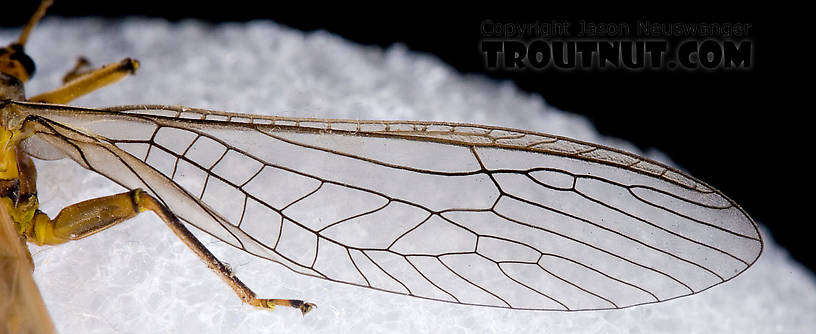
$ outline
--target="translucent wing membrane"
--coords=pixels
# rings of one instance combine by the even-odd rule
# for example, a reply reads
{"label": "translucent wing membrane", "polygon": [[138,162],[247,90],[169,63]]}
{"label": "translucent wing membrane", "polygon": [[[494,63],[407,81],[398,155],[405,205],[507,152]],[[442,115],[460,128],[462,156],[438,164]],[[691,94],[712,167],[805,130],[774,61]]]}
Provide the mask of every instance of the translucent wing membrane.
{"label": "translucent wing membrane", "polygon": [[232,245],[306,275],[396,293],[456,303],[523,309],[560,310],[615,309],[691,295],[735,277],[756,261],[763,247],[757,226],[743,210],[717,190],[674,169],[640,157],[609,148],[550,135],[488,126],[429,122],[354,121],[263,117],[174,107],[135,106],[96,110],[18,103],[35,124],[39,144],[25,146],[35,154],[45,142],[85,166],[128,188],[143,188],[159,198],[183,220]]}

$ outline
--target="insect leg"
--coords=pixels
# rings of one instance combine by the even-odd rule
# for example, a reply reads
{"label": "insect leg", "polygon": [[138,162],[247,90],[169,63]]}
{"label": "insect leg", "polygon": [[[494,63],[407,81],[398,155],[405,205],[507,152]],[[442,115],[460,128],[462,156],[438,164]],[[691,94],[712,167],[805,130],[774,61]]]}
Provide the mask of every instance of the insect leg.
{"label": "insect leg", "polygon": [[[119,81],[132,74],[139,68],[139,63],[136,59],[126,58],[121,61],[109,64],[89,72],[70,79],[62,86],[54,90],[35,96],[27,100],[34,102],[59,103],[63,104],[101,88]],[[74,72],[69,72],[67,76]]]}
{"label": "insect leg", "polygon": [[140,211],[150,210],[160,217],[182,241],[231,287],[242,301],[256,307],[266,309],[273,309],[277,306],[285,306],[299,309],[304,315],[313,309],[316,305],[312,303],[291,299],[258,299],[253,291],[237,278],[231,270],[211,253],[178,219],[170,210],[153,197],[147,194],[141,193],[139,203],[139,207]]}
{"label": "insect leg", "polygon": [[75,66],[64,75],[62,81],[63,84],[66,84],[91,72],[94,70],[91,65],[88,59],[80,56],[77,60]]}
{"label": "insect leg", "polygon": [[233,289],[241,300],[257,308],[272,309],[276,306],[286,306],[299,309],[304,315],[316,305],[301,300],[279,299],[262,299],[256,298],[256,294],[235,276],[231,270],[214,256],[166,207],[153,197],[139,189],[128,192],[94,199],[74,204],[63,209],[54,219],[50,219],[43,212],[36,212],[31,230],[28,234],[29,240],[38,244],[59,244],[72,240],[82,239],[131,218],[144,211],[152,211],[163,220],[177,236]]}
{"label": "insect leg", "polygon": [[41,245],[57,245],[73,240],[78,240],[89,236],[113,226],[135,216],[139,213],[138,197],[141,191],[135,190],[129,192],[92,199],[65,207],[54,219],[50,219],[46,214],[39,211],[35,213],[33,223],[26,233],[29,241]]}

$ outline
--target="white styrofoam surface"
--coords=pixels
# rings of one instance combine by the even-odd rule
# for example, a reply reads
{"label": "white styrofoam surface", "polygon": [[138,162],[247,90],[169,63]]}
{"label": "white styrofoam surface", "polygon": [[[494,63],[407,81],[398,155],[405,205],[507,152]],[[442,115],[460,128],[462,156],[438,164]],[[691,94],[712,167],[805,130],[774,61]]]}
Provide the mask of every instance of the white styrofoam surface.
{"label": "white styrofoam surface", "polygon": [[[297,332],[366,333],[481,332],[724,333],[804,333],[816,330],[816,281],[811,273],[790,259],[765,232],[766,251],[750,270],[729,282],[700,294],[664,303],[622,310],[595,312],[536,312],[460,306],[411,298],[326,282],[293,274],[281,266],[261,261],[202,235],[202,240],[235,269],[236,273],[263,297],[302,298],[317,303],[319,308],[304,318],[290,308],[266,313],[245,305],[152,215],[145,215],[90,238],[57,247],[32,247],[36,264],[35,276],[57,327],[64,333],[250,333]],[[386,50],[356,45],[325,32],[305,33],[267,22],[216,25],[188,22],[173,24],[158,20],[130,19],[122,21],[48,19],[32,34],[27,51],[38,64],[38,72],[27,88],[30,95],[55,87],[79,54],[99,64],[134,56],[143,64],[136,76],[75,102],[81,106],[102,106],[140,103],[182,105],[236,112],[332,118],[443,120],[516,127],[562,135],[635,151],[625,142],[599,136],[586,119],[547,107],[541,97],[519,91],[511,84],[455,72],[436,59],[395,46]],[[118,186],[65,160],[38,164],[40,197],[43,210],[52,215],[69,203],[122,191]],[[18,31],[1,30],[0,41],[12,41]],[[648,156],[666,161],[658,152]],[[704,180],[715,186],[717,180]]]}

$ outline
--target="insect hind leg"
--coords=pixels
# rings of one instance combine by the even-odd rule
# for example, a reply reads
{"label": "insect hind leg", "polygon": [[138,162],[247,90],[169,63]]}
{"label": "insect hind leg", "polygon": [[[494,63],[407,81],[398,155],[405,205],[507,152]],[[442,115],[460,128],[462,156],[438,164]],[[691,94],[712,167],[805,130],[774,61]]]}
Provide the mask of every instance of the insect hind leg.
{"label": "insect hind leg", "polygon": [[145,211],[152,211],[167,224],[178,237],[217,274],[231,287],[243,302],[256,307],[270,310],[278,306],[285,306],[299,309],[304,315],[314,308],[315,304],[293,299],[264,299],[256,298],[256,294],[235,276],[231,269],[215,257],[178,219],[174,214],[156,199],[139,188],[129,192],[98,198],[74,204],[65,208],[53,220],[39,210],[34,217],[34,221],[27,235],[30,241],[41,245],[45,244],[54,245],[84,238],[129,219]]}
{"label": "insect hind leg", "polygon": [[78,240],[94,234],[113,226],[135,216],[139,213],[137,200],[140,190],[87,200],[65,207],[54,219],[50,219],[46,214],[38,210],[34,213],[33,223],[26,229],[25,233],[29,241],[41,245],[57,245],[73,240]]}
{"label": "insect hind leg", "polygon": [[302,300],[290,299],[265,299],[257,298],[255,293],[241,281],[236,277],[230,268],[215,257],[178,219],[170,210],[153,197],[142,192],[140,203],[140,210],[144,211],[148,210],[152,211],[161,218],[179,238],[212,270],[217,274],[229,285],[242,301],[248,304],[259,308],[272,310],[277,306],[283,306],[297,308],[304,315],[316,307],[316,305]]}

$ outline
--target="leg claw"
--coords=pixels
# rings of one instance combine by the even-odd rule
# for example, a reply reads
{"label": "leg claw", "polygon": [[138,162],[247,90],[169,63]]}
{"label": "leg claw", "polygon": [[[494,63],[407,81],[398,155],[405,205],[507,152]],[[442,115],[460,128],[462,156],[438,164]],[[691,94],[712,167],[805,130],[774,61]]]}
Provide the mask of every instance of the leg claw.
{"label": "leg claw", "polygon": [[315,304],[307,302],[300,300],[278,299],[254,299],[248,303],[259,308],[270,310],[274,310],[276,306],[286,306],[295,308],[300,310],[304,316],[313,309],[317,307]]}
{"label": "leg claw", "polygon": [[318,307],[315,304],[307,302],[304,302],[298,307],[302,314],[304,316],[314,308]]}

